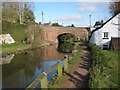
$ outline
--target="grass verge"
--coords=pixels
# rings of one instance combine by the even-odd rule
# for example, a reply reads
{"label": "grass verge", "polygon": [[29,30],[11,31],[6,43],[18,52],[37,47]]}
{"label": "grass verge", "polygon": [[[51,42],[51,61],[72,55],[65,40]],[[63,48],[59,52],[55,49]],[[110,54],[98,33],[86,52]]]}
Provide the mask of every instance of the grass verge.
{"label": "grass verge", "polygon": [[6,54],[13,53],[25,50],[26,49],[30,48],[31,45],[27,44],[19,43],[14,43],[12,44],[8,45],[10,44],[6,44],[2,45],[2,54]]}
{"label": "grass verge", "polygon": [[49,45],[54,45],[55,43],[48,41],[41,41],[41,44],[33,45],[35,44],[26,44],[19,42],[18,42],[11,44],[3,44],[2,47],[2,53],[3,55],[13,53],[15,53],[26,50],[35,49],[41,47],[45,47]]}

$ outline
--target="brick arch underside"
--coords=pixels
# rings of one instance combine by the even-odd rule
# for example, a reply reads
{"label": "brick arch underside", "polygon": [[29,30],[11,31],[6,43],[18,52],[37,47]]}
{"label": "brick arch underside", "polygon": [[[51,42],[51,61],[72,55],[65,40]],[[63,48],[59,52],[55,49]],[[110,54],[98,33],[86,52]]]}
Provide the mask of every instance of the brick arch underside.
{"label": "brick arch underside", "polygon": [[86,32],[86,30],[80,30],[82,29],[78,30],[71,30],[67,29],[69,30],[50,30],[52,31],[48,30],[50,31],[45,31],[44,36],[44,40],[50,41],[55,43],[59,43],[58,42],[57,38],[58,39],[57,37],[62,34],[69,33],[75,35],[76,37],[85,38],[87,37]]}

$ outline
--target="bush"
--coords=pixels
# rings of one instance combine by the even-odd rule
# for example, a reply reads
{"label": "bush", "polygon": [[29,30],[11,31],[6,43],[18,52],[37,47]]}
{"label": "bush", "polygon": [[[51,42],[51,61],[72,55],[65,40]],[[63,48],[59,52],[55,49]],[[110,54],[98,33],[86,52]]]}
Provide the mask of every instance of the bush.
{"label": "bush", "polygon": [[[111,68],[113,71],[114,67],[117,66],[114,62],[114,64],[115,66],[112,66],[111,67],[111,63],[113,63],[114,59],[113,61],[112,59],[112,56],[108,55],[112,52],[108,51],[103,51],[99,46],[92,44],[88,44],[88,48],[91,50],[92,56],[92,65],[90,69],[90,73],[89,86],[91,88],[109,88],[113,87],[116,88],[117,86],[117,80],[113,81],[113,80],[112,78],[117,76],[113,76],[118,74],[111,75],[113,74],[111,74]],[[117,69],[116,72],[117,73]],[[112,61],[112,62],[111,61],[112,60]]]}

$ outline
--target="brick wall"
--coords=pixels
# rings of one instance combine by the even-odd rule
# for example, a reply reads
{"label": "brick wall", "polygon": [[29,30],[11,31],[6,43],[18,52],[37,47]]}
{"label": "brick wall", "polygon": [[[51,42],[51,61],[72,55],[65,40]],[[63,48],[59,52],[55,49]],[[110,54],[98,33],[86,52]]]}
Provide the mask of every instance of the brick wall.
{"label": "brick wall", "polygon": [[81,38],[87,38],[87,32],[86,34],[87,30],[83,28],[71,27],[53,27],[49,26],[45,26],[43,27],[44,35],[44,40],[52,41],[53,42],[57,43],[57,39],[59,38],[57,38],[60,34],[69,33]]}

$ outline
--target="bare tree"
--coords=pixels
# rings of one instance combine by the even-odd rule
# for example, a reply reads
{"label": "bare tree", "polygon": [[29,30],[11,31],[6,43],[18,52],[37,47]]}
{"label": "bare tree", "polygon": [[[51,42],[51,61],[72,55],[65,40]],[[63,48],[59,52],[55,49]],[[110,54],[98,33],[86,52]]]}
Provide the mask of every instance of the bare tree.
{"label": "bare tree", "polygon": [[9,20],[16,19],[17,19],[18,15],[16,11],[16,9],[14,3],[8,2],[6,2],[2,4],[3,8],[2,9],[2,13],[3,19]]}
{"label": "bare tree", "polygon": [[18,13],[19,11],[19,16],[20,24],[23,24],[23,20],[24,12],[24,3],[23,2],[19,2],[19,9]]}
{"label": "bare tree", "polygon": [[24,24],[26,22],[30,22],[34,21],[34,14],[32,10],[33,8],[33,4],[25,2],[5,2],[1,5],[3,6],[2,11],[2,15],[4,19],[9,20],[15,20],[20,22],[20,24]]}
{"label": "bare tree", "polygon": [[120,1],[118,0],[110,2],[109,9],[111,14],[114,15],[120,12]]}

